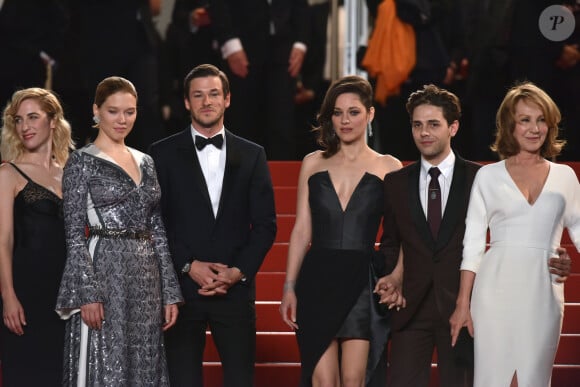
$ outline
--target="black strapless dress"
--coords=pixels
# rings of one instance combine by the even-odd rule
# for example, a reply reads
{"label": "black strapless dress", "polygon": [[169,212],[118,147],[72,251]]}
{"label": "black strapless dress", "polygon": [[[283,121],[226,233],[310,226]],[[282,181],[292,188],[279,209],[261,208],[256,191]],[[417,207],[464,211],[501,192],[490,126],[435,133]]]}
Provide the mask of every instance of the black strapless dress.
{"label": "black strapless dress", "polygon": [[11,333],[0,321],[0,335],[3,387],[62,386],[63,374],[64,323],[55,312],[56,299],[66,257],[64,229],[62,210],[62,201],[57,195],[34,182],[14,166],[29,182],[15,197],[13,218],[14,223],[13,272],[14,290],[24,310],[27,324],[21,337]]}
{"label": "black strapless dress", "polygon": [[386,345],[389,332],[388,313],[384,311],[380,312],[377,300],[372,292],[373,285],[372,262],[374,258],[380,259],[380,254],[374,248],[378,229],[383,212],[383,180],[369,173],[365,173],[355,189],[344,212],[327,170],[313,174],[308,181],[310,206],[312,222],[312,244],[303,261],[296,285],[297,305],[297,323],[299,327],[296,334],[301,356],[302,368],[301,385],[310,387],[313,370],[333,338],[357,338],[370,340],[369,359],[367,369],[367,383],[371,378]]}

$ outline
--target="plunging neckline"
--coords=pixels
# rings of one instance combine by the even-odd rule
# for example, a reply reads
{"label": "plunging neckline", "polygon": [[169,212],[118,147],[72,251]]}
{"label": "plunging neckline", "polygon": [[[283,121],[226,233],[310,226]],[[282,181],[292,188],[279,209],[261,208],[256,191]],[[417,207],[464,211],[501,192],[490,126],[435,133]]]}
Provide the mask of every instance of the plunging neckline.
{"label": "plunging neckline", "polygon": [[543,182],[540,192],[532,203],[527,199],[523,191],[519,187],[508,170],[506,160],[503,159],[504,169],[511,183],[515,188],[518,192],[520,197],[527,203],[530,208],[535,206],[534,205],[538,202],[542,196],[551,174],[552,170],[552,165],[548,160],[548,165],[549,169]]}
{"label": "plunging neckline", "polygon": [[324,173],[327,177],[330,183],[331,187],[340,209],[343,214],[347,212],[353,197],[354,197],[358,190],[362,182],[367,175],[376,176],[370,173],[365,171],[361,177],[350,195],[350,196],[346,202],[345,206],[343,208],[343,204],[341,201],[329,171],[325,170],[318,173]]}
{"label": "plunging neckline", "polygon": [[109,155],[93,143],[92,146],[97,150],[93,155],[98,158],[107,162],[113,165],[118,169],[122,171],[124,175],[126,175],[135,186],[138,187],[140,186],[143,180],[143,175],[140,163],[138,163],[134,153],[131,149],[127,147],[133,162],[136,167],[139,174],[139,181],[134,180],[131,176],[121,165],[116,162],[114,158]]}

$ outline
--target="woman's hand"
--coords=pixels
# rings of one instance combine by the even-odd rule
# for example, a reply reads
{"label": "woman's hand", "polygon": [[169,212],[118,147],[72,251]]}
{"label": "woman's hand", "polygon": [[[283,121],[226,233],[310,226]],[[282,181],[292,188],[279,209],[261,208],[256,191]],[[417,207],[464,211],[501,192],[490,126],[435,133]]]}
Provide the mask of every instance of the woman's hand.
{"label": "woman's hand", "polygon": [[99,330],[102,328],[102,323],[104,319],[104,311],[102,303],[89,303],[91,304],[82,305],[80,309],[81,309],[81,318],[89,328]]}
{"label": "woman's hand", "polygon": [[463,327],[467,327],[469,333],[473,338],[474,334],[473,323],[471,316],[469,304],[458,304],[455,310],[451,316],[449,320],[451,328],[451,344],[453,348],[457,341],[460,331]]}
{"label": "woman's hand", "polygon": [[164,310],[164,316],[165,318],[162,330],[165,331],[174,326],[177,320],[178,314],[178,308],[176,304],[172,304],[168,305],[165,305]]}
{"label": "woman's hand", "polygon": [[[284,292],[280,307],[280,313],[284,322],[291,328],[294,330],[298,330],[298,326],[296,323],[296,314],[297,300],[296,295],[294,291],[293,284],[290,287],[285,284]],[[290,317],[287,316],[290,314]]]}
{"label": "woman's hand", "polygon": [[3,299],[3,318],[5,326],[13,333],[20,336],[24,334],[23,326],[27,325],[25,316],[23,308],[17,297],[14,294],[14,296]]}

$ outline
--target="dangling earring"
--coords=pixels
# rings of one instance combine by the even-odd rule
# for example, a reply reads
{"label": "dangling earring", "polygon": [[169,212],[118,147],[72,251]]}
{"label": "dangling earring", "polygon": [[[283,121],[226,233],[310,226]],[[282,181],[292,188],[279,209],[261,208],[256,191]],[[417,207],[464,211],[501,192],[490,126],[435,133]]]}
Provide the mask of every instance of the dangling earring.
{"label": "dangling earring", "polygon": [[93,118],[93,120],[95,124],[99,124],[100,122],[100,118],[98,116],[94,115]]}
{"label": "dangling earring", "polygon": [[367,124],[367,133],[368,137],[373,137],[373,131],[372,126],[370,120]]}

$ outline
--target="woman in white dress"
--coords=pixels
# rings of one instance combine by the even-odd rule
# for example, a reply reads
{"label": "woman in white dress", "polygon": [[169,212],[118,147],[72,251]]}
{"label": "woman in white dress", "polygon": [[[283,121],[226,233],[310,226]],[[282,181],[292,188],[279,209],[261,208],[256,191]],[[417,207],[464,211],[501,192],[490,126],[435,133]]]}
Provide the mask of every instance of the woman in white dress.
{"label": "woman in white dress", "polygon": [[[529,386],[549,386],[562,324],[564,304],[563,284],[549,271],[548,259],[555,255],[565,226],[576,248],[580,248],[580,188],[577,177],[571,167],[547,161],[559,154],[565,142],[558,139],[558,126],[561,116],[556,104],[543,90],[530,83],[522,83],[508,91],[497,113],[497,135],[492,149],[498,153],[502,161],[482,167],[479,171],[473,184],[467,217],[460,287],[456,310],[450,319],[453,346],[462,327],[466,327],[474,338],[475,348],[475,386]],[[486,236],[489,229],[490,247],[486,252]]]}

